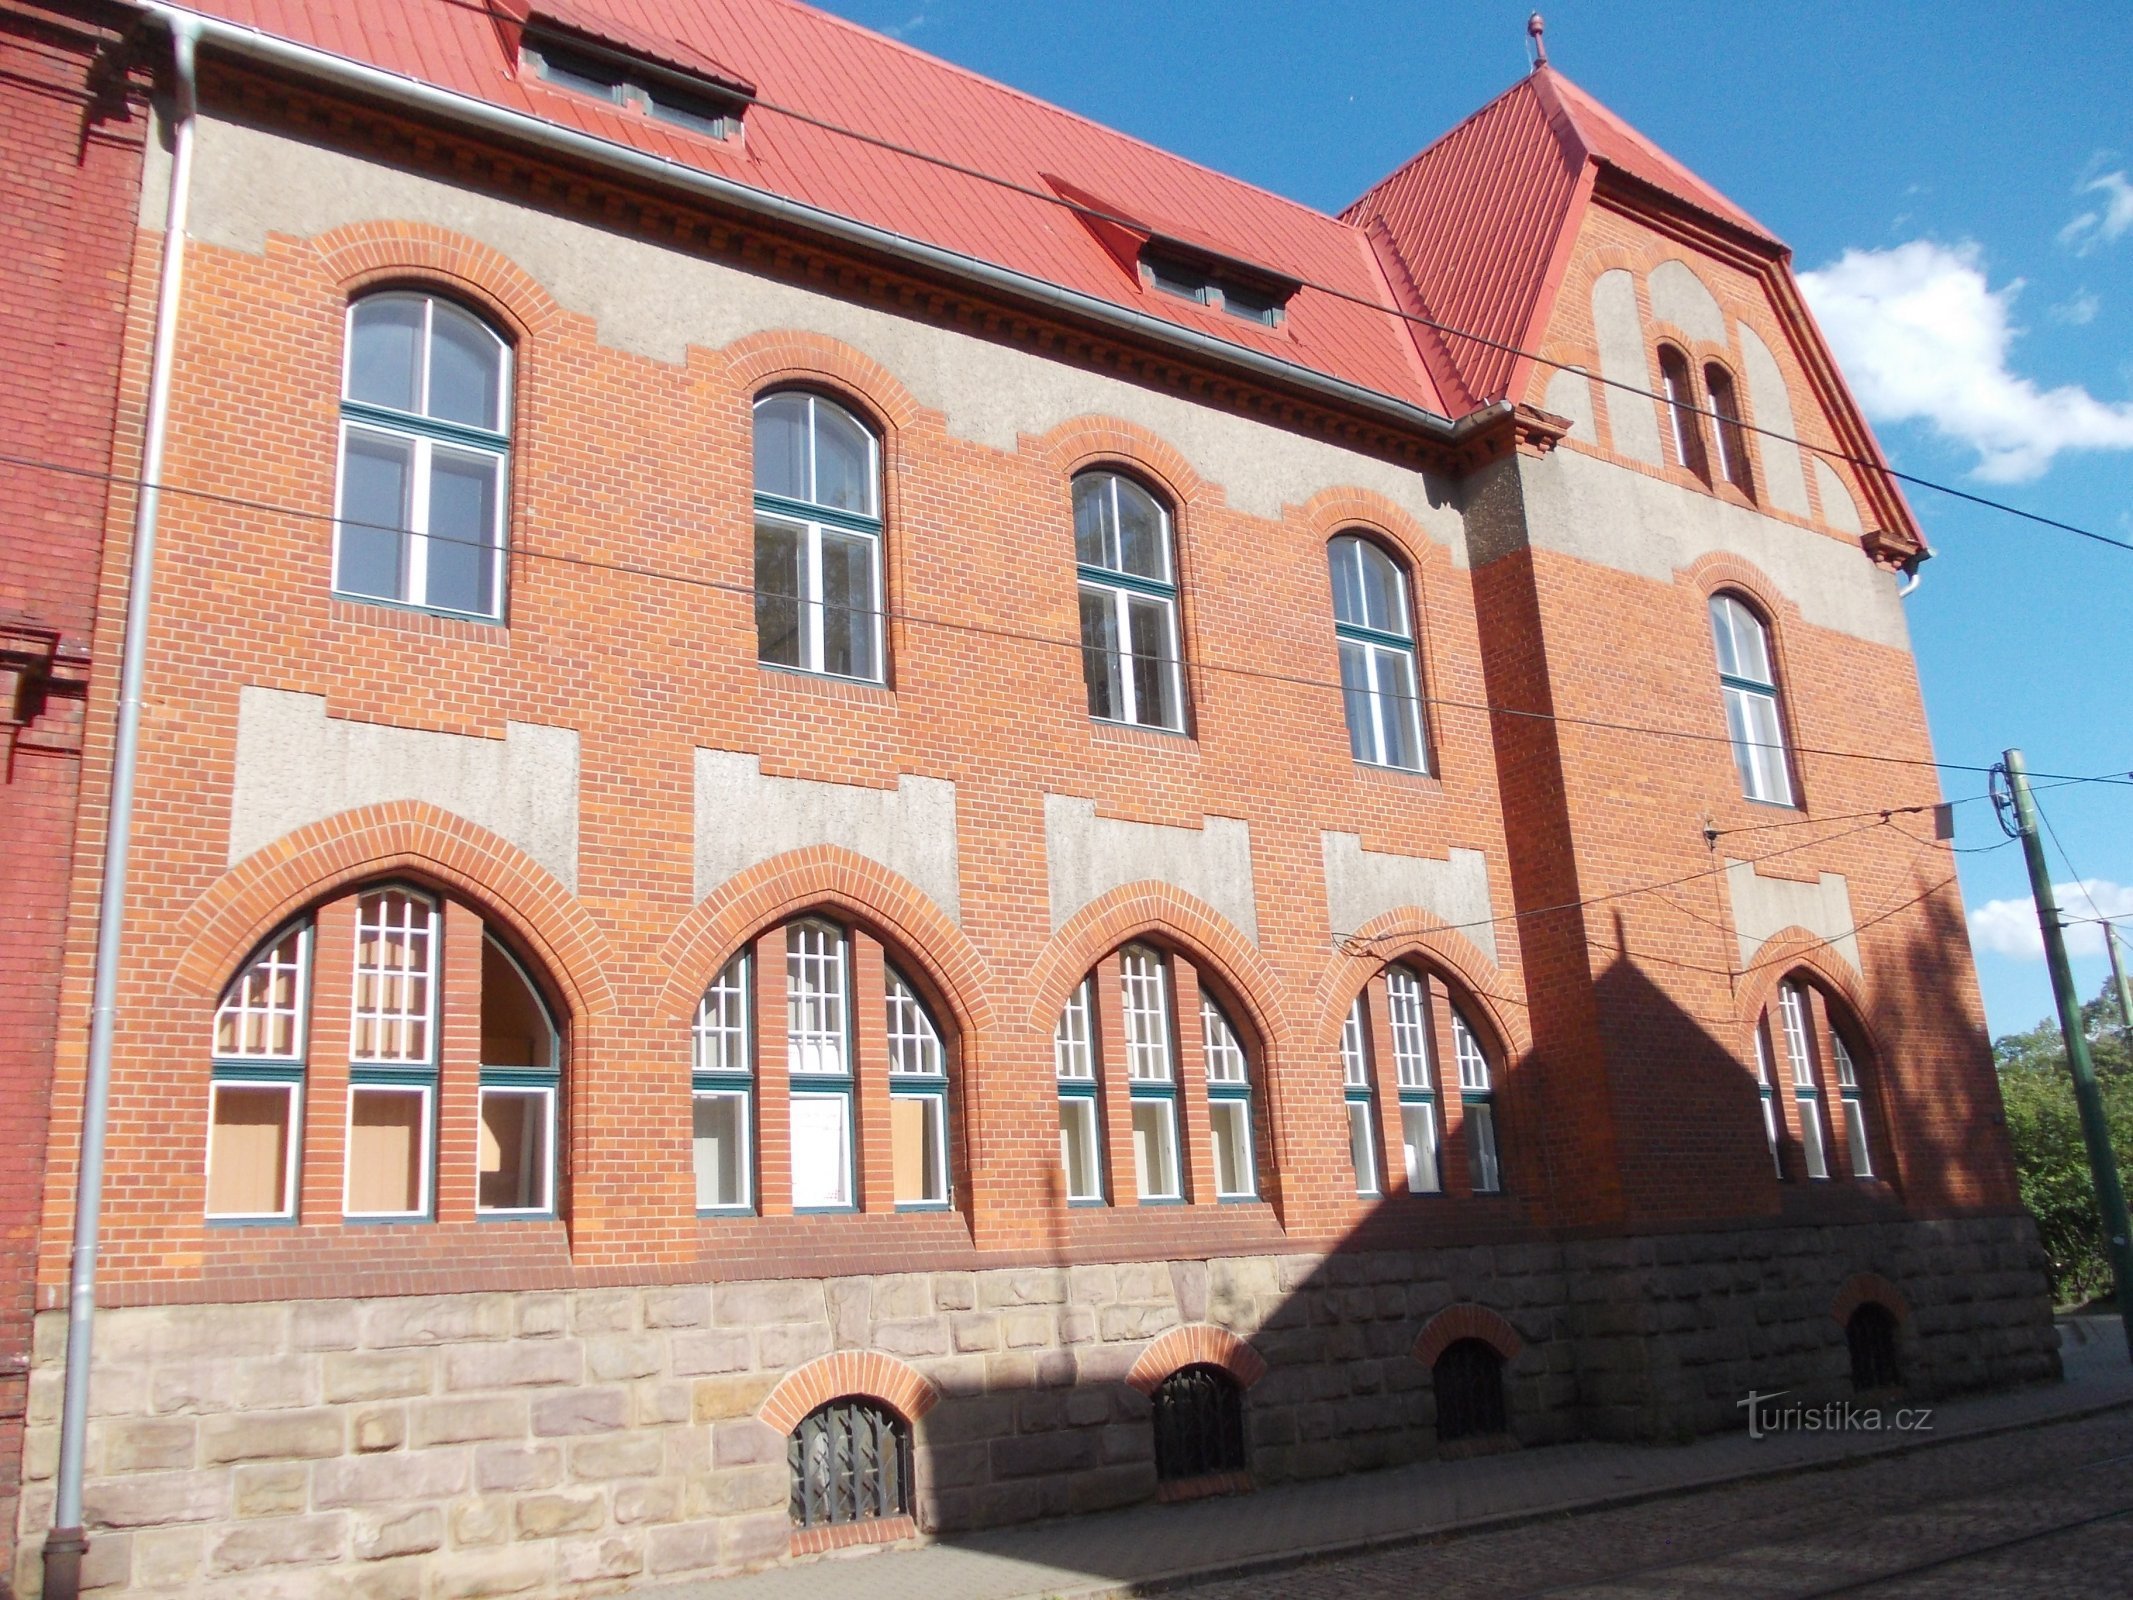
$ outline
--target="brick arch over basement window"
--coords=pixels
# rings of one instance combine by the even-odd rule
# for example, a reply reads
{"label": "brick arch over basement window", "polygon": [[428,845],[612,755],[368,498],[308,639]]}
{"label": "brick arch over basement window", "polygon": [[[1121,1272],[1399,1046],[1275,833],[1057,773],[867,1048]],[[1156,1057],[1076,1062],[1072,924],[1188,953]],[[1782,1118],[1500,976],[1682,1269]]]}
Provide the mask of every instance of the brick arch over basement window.
{"label": "brick arch over basement window", "polygon": [[568,1008],[583,1019],[607,1014],[617,1003],[608,977],[614,961],[603,931],[568,889],[519,847],[449,811],[423,802],[393,801],[344,812],[296,830],[238,862],[199,897],[180,919],[173,986],[211,1000],[259,943],[301,909],[345,887],[404,874],[459,896],[512,929],[556,983]]}
{"label": "brick arch over basement window", "polygon": [[1871,1303],[1881,1306],[1900,1324],[1909,1322],[1911,1314],[1907,1301],[1898,1288],[1886,1278],[1874,1273],[1853,1274],[1843,1285],[1831,1307],[1831,1317],[1841,1327],[1846,1326],[1861,1305]]}
{"label": "brick arch over basement window", "polygon": [[1523,1340],[1511,1323],[1496,1311],[1475,1303],[1459,1303],[1440,1311],[1425,1324],[1413,1347],[1413,1357],[1425,1367],[1432,1367],[1449,1346],[1462,1339],[1476,1339],[1492,1348],[1506,1363],[1516,1359],[1523,1349]]}
{"label": "brick arch over basement window", "polygon": [[940,1390],[914,1368],[895,1357],[875,1351],[849,1350],[818,1357],[786,1374],[756,1412],[759,1420],[782,1435],[787,1435],[816,1408],[838,1398],[854,1395],[880,1401],[913,1425],[941,1399]]}
{"label": "brick arch over basement window", "polygon": [[1169,1376],[1190,1365],[1214,1366],[1227,1373],[1242,1389],[1249,1389],[1267,1374],[1268,1364],[1251,1345],[1231,1332],[1209,1323],[1196,1323],[1173,1328],[1156,1339],[1142,1353],[1127,1374],[1127,1383],[1144,1395],[1152,1395]]}

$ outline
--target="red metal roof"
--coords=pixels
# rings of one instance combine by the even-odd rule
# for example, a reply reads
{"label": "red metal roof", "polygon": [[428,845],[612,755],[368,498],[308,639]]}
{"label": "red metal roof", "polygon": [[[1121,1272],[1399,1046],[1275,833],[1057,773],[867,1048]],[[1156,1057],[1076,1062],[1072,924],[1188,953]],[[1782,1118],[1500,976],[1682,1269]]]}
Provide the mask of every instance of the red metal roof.
{"label": "red metal roof", "polygon": [[[196,10],[728,178],[1224,340],[1446,416],[1509,392],[1521,363],[1507,354],[1417,329],[1384,306],[1426,314],[1512,345],[1528,340],[1590,162],[1604,162],[1758,235],[1752,221],[1563,79],[1544,68],[1475,115],[1336,218],[1203,167],[792,0],[285,0],[194,0]],[[509,48],[527,14],[755,89],[744,140],[729,144],[538,80]],[[1104,204],[1161,232],[1302,283],[1276,328],[1144,288],[1132,268],[1061,200],[1062,192],[1100,194]]]}

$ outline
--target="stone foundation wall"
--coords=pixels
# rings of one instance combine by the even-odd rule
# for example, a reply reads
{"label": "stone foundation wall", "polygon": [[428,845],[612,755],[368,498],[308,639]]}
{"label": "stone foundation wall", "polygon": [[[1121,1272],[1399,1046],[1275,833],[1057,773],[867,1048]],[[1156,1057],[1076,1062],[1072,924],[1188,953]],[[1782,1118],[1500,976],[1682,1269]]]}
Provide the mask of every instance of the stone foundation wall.
{"label": "stone foundation wall", "polygon": [[[638,1577],[716,1574],[780,1560],[790,1537],[785,1437],[756,1416],[786,1373],[833,1350],[870,1350],[910,1364],[941,1396],[914,1428],[918,1525],[948,1531],[1143,1501],[1156,1493],[1148,1399],[1126,1380],[1137,1359],[1168,1329],[1204,1321],[1242,1336],[1268,1365],[1246,1401],[1253,1476],[1260,1484],[1393,1464],[1435,1452],[1432,1380],[1412,1351],[1430,1317],[1459,1302],[1500,1312],[1522,1343],[1507,1372],[1514,1433],[1528,1445],[1594,1432],[1649,1435],[1733,1426],[1745,1388],[1841,1384],[1849,1367],[1829,1304],[1851,1271],[1874,1270],[1899,1283],[1913,1308],[1903,1354],[1929,1392],[2055,1374],[2033,1234],[2026,1224],[1972,1222],[1408,1253],[1265,1257],[566,1292],[121,1309],[99,1315],[86,1498],[92,1540],[84,1582],[102,1592],[379,1600],[592,1592]],[[64,1323],[55,1312],[39,1320],[18,1588],[31,1593],[51,1504]]]}

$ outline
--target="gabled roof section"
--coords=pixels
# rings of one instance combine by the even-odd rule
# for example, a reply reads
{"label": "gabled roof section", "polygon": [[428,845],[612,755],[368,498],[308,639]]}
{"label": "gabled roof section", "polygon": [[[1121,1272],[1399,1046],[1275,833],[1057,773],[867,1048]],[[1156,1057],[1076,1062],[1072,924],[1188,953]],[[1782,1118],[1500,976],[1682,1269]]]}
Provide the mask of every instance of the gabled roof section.
{"label": "gabled roof section", "polygon": [[1452,367],[1461,400],[1475,406],[1522,392],[1528,363],[1514,352],[1531,349],[1541,335],[1570,246],[1593,188],[1601,182],[1720,223],[1757,254],[1781,255],[1784,247],[1759,223],[1550,66],[1544,64],[1374,187],[1342,213],[1345,221],[1381,230],[1422,304],[1421,314],[1445,328],[1414,330],[1427,362],[1434,341]]}

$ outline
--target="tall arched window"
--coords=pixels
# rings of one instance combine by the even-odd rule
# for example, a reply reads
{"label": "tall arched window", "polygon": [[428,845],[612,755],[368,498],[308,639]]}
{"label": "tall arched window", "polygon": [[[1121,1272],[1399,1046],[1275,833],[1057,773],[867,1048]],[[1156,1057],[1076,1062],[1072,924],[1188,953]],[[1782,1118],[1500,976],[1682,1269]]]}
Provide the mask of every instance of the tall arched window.
{"label": "tall arched window", "polygon": [[1072,482],[1082,644],[1089,715],[1100,720],[1178,731],[1184,728],[1180,636],[1170,514],[1158,500],[1136,482],[1112,471],[1082,473]]}
{"label": "tall arched window", "polygon": [[217,1010],[210,1089],[206,1214],[210,1220],[227,1222],[292,1220],[296,1216],[308,1004],[310,927],[302,922],[278,934],[229,985]]}
{"label": "tall arched window", "polygon": [[1411,969],[1393,966],[1386,975],[1389,1022],[1393,1043],[1406,1180],[1411,1193],[1432,1193],[1441,1190],[1436,1099],[1436,1069],[1431,1041],[1434,1030],[1426,986]]}
{"label": "tall arched window", "polygon": [[1703,368],[1710,409],[1715,417],[1719,459],[1723,478],[1751,499],[1754,494],[1752,471],[1749,460],[1736,387],[1730,373],[1718,363],[1712,361]]}
{"label": "tall arched window", "polygon": [[1143,945],[1129,945],[1121,953],[1122,1011],[1126,1049],[1134,1166],[1141,1201],[1174,1201],[1183,1198],[1178,1142],[1177,1086],[1171,1035],[1173,1004],[1169,966],[1162,953]]}
{"label": "tall arched window", "polygon": [[[1496,1099],[1496,1067],[1482,1034],[1472,1025],[1455,988],[1436,973],[1400,962],[1385,967],[1353,1000],[1339,1041],[1351,1154],[1360,1195],[1376,1194],[1377,1118],[1382,1115],[1387,1160],[1397,1139],[1405,1191],[1420,1195],[1443,1193],[1448,1162],[1456,1172],[1455,1151],[1463,1149],[1468,1191],[1476,1195],[1500,1193],[1503,1187]],[[1381,1099],[1396,1109],[1380,1110]]]}
{"label": "tall arched window", "polygon": [[1793,793],[1767,626],[1760,617],[1733,593],[1713,594],[1709,606],[1730,741],[1744,796],[1752,800],[1787,806],[1793,805]]}
{"label": "tall arched window", "polygon": [[[1768,1083],[1772,1048],[1779,1054],[1791,1088],[1794,1127],[1804,1171],[1811,1180],[1843,1175],[1856,1179],[1876,1178],[1872,1119],[1854,1045],[1846,1036],[1857,1027],[1839,1003],[1800,976],[1789,976],[1779,985],[1773,1003],[1759,1020],[1756,1032],[1759,1077]],[[1775,1146],[1779,1134],[1776,1095],[1764,1090],[1766,1127]]]}
{"label": "tall arched window", "polygon": [[746,1211],[753,1208],[754,1080],[754,1036],[751,1024],[752,970],[747,951],[729,961],[701,996],[694,1022],[692,1089],[692,1145],[698,1213]]}
{"label": "tall arched window", "polygon": [[853,1184],[854,1092],[849,1009],[849,945],[842,928],[810,918],[790,924],[786,932],[787,1034],[792,1205],[796,1211],[849,1209],[857,1203]]}
{"label": "tall arched window", "polygon": [[1061,1149],[1065,1194],[1070,1203],[1096,1203],[1105,1199],[1104,1164],[1093,978],[1085,978],[1065,1003],[1055,1029],[1055,1073],[1058,1089]]}
{"label": "tall arched window", "polygon": [[819,394],[785,390],[759,398],[754,408],[755,581],[759,660],[798,670],[870,681],[883,678],[882,617],[883,572],[879,448],[875,435],[847,410]]}
{"label": "tall arched window", "polygon": [[1217,1199],[1253,1199],[1257,1196],[1249,1058],[1226,1014],[1212,997],[1202,992],[1201,1017],[1211,1142]]}
{"label": "tall arched window", "polygon": [[949,1181],[946,1056],[939,1031],[927,1008],[904,977],[892,967],[886,972],[886,1035],[891,1096],[891,1153],[894,1198],[899,1210],[949,1205]]}
{"label": "tall arched window", "polygon": [[391,291],[362,297],[348,308],[333,588],[339,594],[485,618],[502,615],[510,430],[510,350],[501,334],[452,302],[425,292]]}
{"label": "tall arched window", "polygon": [[1339,535],[1328,546],[1346,720],[1354,759],[1370,764],[1421,771],[1426,768],[1416,646],[1405,573],[1377,544],[1354,535]]}
{"label": "tall arched window", "polygon": [[1343,1024],[1340,1040],[1344,1099],[1351,1161],[1358,1196],[1375,1197],[1381,1193],[1375,1124],[1377,1115],[1372,1084],[1368,1023],[1364,997],[1358,993]]}
{"label": "tall arched window", "polygon": [[1503,1188],[1497,1137],[1493,1073],[1487,1054],[1470,1023],[1456,1005],[1451,1010],[1451,1030],[1458,1066],[1471,1186],[1476,1193],[1496,1193]]}
{"label": "tall arched window", "polygon": [[1660,345],[1659,356],[1663,388],[1676,462],[1708,482],[1709,470],[1700,417],[1698,413],[1690,365],[1682,352],[1670,345]]}
{"label": "tall arched window", "polygon": [[490,932],[483,947],[477,1210],[482,1213],[543,1215],[553,1213],[554,1154],[561,1058],[561,1039],[543,999],[521,965]]}

